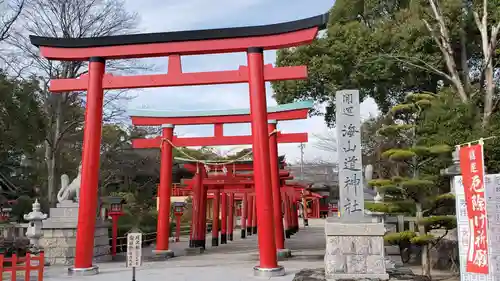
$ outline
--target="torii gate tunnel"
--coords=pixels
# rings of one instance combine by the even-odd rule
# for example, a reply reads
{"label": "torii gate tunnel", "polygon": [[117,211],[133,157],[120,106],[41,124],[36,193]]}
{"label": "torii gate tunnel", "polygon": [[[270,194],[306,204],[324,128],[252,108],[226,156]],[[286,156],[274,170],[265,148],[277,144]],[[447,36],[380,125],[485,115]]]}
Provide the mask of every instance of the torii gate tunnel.
{"label": "torii gate tunnel", "polygon": [[[253,215],[255,212],[254,187],[253,189],[254,181],[253,164],[251,160],[243,161],[245,160],[231,163],[228,169],[217,164],[213,167],[208,163],[211,172],[206,174],[209,176],[203,180],[203,185],[207,187],[204,195],[207,198],[213,198],[213,218],[217,218],[219,213],[218,209],[219,205],[218,199],[221,192],[224,199],[225,193],[229,193],[229,214],[226,214],[227,202],[220,202],[221,211],[221,244],[225,244],[226,232],[231,242],[233,239],[233,230],[232,223],[235,215],[233,211],[236,201],[240,201],[241,205],[240,214],[241,238],[245,239],[247,235],[257,234],[257,217]],[[279,188],[281,202],[276,203],[274,192],[273,195],[273,209],[276,219],[274,220],[275,228],[276,249],[281,257],[289,257],[291,253],[289,249],[284,249],[283,227],[285,230],[286,238],[298,231],[298,226],[296,226],[291,215],[297,215],[297,212],[291,211],[302,192],[303,188],[298,192],[285,185],[285,181],[293,178],[288,170],[279,170],[279,179],[280,183]],[[176,193],[188,194],[195,189],[196,180],[192,179],[182,180],[183,189],[177,188]],[[212,246],[218,246],[218,225],[212,226]],[[198,170],[197,164],[191,162],[183,165],[185,169],[193,173]],[[285,165],[281,159],[285,157],[279,157],[278,166],[283,169]],[[226,219],[230,226],[225,225]],[[218,224],[218,219],[213,222]],[[208,210],[202,209],[202,213]],[[273,191],[277,190],[273,186]],[[283,217],[285,221],[283,226]]]}
{"label": "torii gate tunnel", "polygon": [[[172,178],[172,147],[197,146],[245,145],[252,144],[252,136],[229,136],[224,134],[224,124],[241,123],[247,123],[251,121],[250,111],[246,109],[231,110],[197,111],[183,111],[179,112],[152,110],[129,110],[133,125],[138,126],[162,126],[162,136],[144,139],[133,139],[133,148],[161,148],[161,154],[160,185],[158,193],[159,198],[157,236],[157,246],[155,253],[173,257],[173,252],[169,251],[169,240],[168,242]],[[271,188],[265,189],[267,201],[260,200],[256,205],[273,206],[264,212],[261,221],[268,223],[259,222],[260,225],[264,225],[259,241],[266,246],[260,250],[262,259],[276,260],[276,252],[289,252],[284,246],[284,231],[282,214],[277,143],[298,143],[307,142],[307,133],[293,133],[285,134],[277,131],[277,120],[289,120],[306,119],[309,111],[313,106],[312,100],[282,105],[266,109],[268,113],[267,118],[277,118],[268,121],[269,147],[268,162],[270,166]],[[207,195],[204,180],[208,175],[204,165],[197,165],[193,184],[193,216],[191,232],[190,246],[205,248]],[[200,125],[209,124],[214,125],[214,137],[177,137],[173,135],[174,125]],[[251,182],[245,182],[245,178],[229,178],[235,183],[254,186],[258,179],[256,175]],[[218,189],[215,199],[214,215],[219,213],[219,199],[222,193]],[[226,243],[227,219],[222,221],[221,226],[223,230],[222,243]],[[213,231],[212,245],[218,246],[218,231]],[[222,198],[223,206],[227,205],[226,195],[223,191]],[[226,207],[222,207],[223,215],[227,216]],[[218,220],[214,220],[214,227],[218,229]],[[218,165],[212,162],[211,166]],[[218,185],[224,185],[221,181]]]}
{"label": "torii gate tunnel", "polygon": [[[308,76],[306,66],[280,67],[264,66],[263,51],[309,44],[315,39],[319,30],[325,28],[328,20],[328,14],[286,23],[261,26],[128,35],[87,38],[55,38],[30,36],[31,43],[39,48],[42,56],[50,60],[69,61],[89,61],[88,75],[67,79],[51,79],[50,90],[56,93],[72,91],[87,91],[82,160],[82,172],[75,263],[69,270],[70,274],[98,274],[98,267],[92,264],[97,203],[103,104],[103,89],[116,89],[240,83],[248,83],[249,87],[252,131],[252,143],[254,150],[256,197],[258,202],[271,203],[271,198],[267,192],[270,186],[270,174],[265,81],[304,79]],[[228,53],[246,52],[248,65],[237,70],[189,73],[182,73],[181,56],[186,55]],[[105,73],[105,60],[156,57],[169,56],[168,74],[128,76],[115,76]],[[276,253],[269,256],[262,253],[267,244],[259,238],[260,264],[254,268],[255,275],[284,275],[284,269],[276,264]],[[272,225],[260,219],[258,231],[266,233]],[[263,218],[266,214],[266,208],[257,208],[257,216]]]}

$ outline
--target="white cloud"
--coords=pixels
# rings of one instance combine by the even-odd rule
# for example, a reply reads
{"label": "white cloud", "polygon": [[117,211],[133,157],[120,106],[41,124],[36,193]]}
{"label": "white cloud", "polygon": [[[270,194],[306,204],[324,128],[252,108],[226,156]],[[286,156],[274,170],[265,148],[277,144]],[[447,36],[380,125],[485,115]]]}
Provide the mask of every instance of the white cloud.
{"label": "white cloud", "polygon": [[241,0],[237,1],[231,0],[185,0],[181,1],[175,0],[127,0],[127,8],[132,11],[138,11],[141,19],[140,28],[142,32],[160,32],[182,30],[215,28],[215,26],[206,27],[202,25],[215,20],[230,17],[234,17],[243,12],[247,9],[266,1],[264,0]]}
{"label": "white cloud", "polygon": [[[331,0],[316,0],[307,4],[301,0],[275,0],[271,1],[257,0],[185,0],[181,1],[167,0],[127,0],[127,8],[132,11],[137,11],[141,18],[141,32],[153,32],[196,29],[276,23],[283,21],[295,20],[323,13],[333,4]],[[248,84],[231,85],[178,87],[155,89],[145,89],[132,92],[138,97],[129,103],[129,108],[144,108],[179,111],[184,110],[206,110],[236,108],[249,108]],[[315,116],[306,120],[288,121],[278,125],[279,129],[285,132],[309,132],[309,141],[304,150],[304,159],[309,160],[319,159],[327,161],[335,161],[336,155],[332,153],[321,151],[314,147],[315,135],[322,134],[329,130],[326,126],[322,116]],[[246,65],[246,56],[242,53],[226,54],[182,57],[183,72],[208,71],[237,69],[239,65]],[[181,126],[175,129],[180,136],[210,136],[213,132],[212,126]],[[300,150],[297,144],[283,144],[279,146],[280,153],[285,154],[289,161],[294,161],[300,159]],[[250,134],[250,124],[245,124],[225,125],[225,134],[230,135]],[[168,58],[156,58],[147,60],[155,65],[155,72],[164,74],[167,70]],[[362,106],[362,113],[376,113],[376,108],[373,102],[365,102]],[[265,51],[265,63],[275,63],[275,51]],[[269,106],[276,105],[276,101],[272,98],[272,90],[268,83],[267,88],[267,102]],[[221,147],[222,151],[234,150],[235,147]],[[241,146],[236,148],[245,148]]]}

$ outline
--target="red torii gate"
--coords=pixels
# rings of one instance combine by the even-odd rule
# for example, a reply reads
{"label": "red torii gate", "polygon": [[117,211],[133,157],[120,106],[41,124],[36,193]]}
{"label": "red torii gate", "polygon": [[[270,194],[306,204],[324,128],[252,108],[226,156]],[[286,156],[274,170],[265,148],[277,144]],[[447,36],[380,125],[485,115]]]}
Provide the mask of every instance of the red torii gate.
{"label": "red torii gate", "polygon": [[[217,174],[210,176],[202,182],[204,185],[213,187],[212,189],[207,191],[217,194],[222,190],[228,192],[232,195],[236,193],[253,193],[253,187],[250,187],[254,184],[253,177],[253,173],[236,173],[237,170],[241,170],[240,163],[236,165],[233,163],[233,170],[224,175]],[[256,225],[252,223],[254,222],[252,214],[255,213],[253,209],[247,210],[247,206],[245,198],[246,194],[241,197],[245,209],[244,214],[248,213],[249,225],[245,229],[245,215],[242,218],[241,238],[245,238],[247,233],[249,235],[256,234]],[[232,241],[232,225],[227,228],[224,224],[226,217],[224,213],[225,207],[224,201],[220,203],[223,211],[221,214],[222,218],[221,237],[221,244],[225,244],[225,234],[227,230],[230,236],[229,236]],[[216,224],[212,229],[213,238],[212,239],[212,245],[218,245],[218,225]],[[281,230],[281,234],[278,238],[283,240],[282,217],[281,212],[282,210],[280,201],[279,209],[280,215],[277,225],[277,229]],[[282,180],[292,179],[288,170],[279,170],[279,178]],[[194,181],[190,179],[181,181],[183,185],[187,186],[187,191],[194,185]],[[279,255],[286,257],[290,255],[290,253],[287,249],[278,248]],[[192,163],[184,164],[184,166],[187,170],[193,172],[196,170],[196,166]],[[213,211],[215,217],[218,213],[218,203],[216,200]],[[229,214],[229,222],[232,222],[233,218],[233,214]],[[234,203],[231,199],[230,203],[230,208],[232,208]],[[289,222],[287,220],[287,227],[289,226]],[[249,170],[246,166],[244,170]],[[216,194],[214,198],[219,198]]]}
{"label": "red torii gate", "polygon": [[[160,176],[158,225],[156,253],[160,253],[167,257],[173,256],[173,252],[169,251],[169,244],[168,237],[169,229],[172,162],[172,148],[184,146],[240,145],[252,144],[252,136],[225,136],[223,129],[224,124],[249,122],[251,118],[250,111],[246,109],[238,109],[234,110],[196,111],[183,111],[179,112],[152,110],[133,110],[129,111],[134,126],[163,126],[162,136],[146,139],[133,139],[133,148],[161,148],[161,169]],[[197,210],[206,210],[206,195],[203,199],[204,190],[202,182],[206,171],[198,167],[196,170],[193,206],[195,206],[193,221],[192,240],[189,246],[205,248],[205,225],[204,218],[198,219],[200,215]],[[272,218],[279,218],[269,229],[262,237],[262,241],[270,240],[269,245],[274,245],[278,253],[285,256],[289,255],[289,250],[284,247],[283,225],[281,218],[281,205],[279,185],[279,181],[275,181],[269,191],[272,199],[276,198],[279,200],[272,200],[269,204],[276,204],[276,211],[273,210]],[[307,142],[307,133],[299,133],[283,134],[276,129],[277,120],[269,120],[269,145],[277,149],[272,150],[273,157],[269,158],[274,171],[278,177],[278,161],[277,143],[298,142]],[[308,112],[313,106],[313,101],[304,101],[296,103],[281,105],[269,109],[268,118],[276,118],[280,120],[289,120],[306,119]],[[182,138],[174,136],[173,131],[175,125],[195,125],[206,124],[214,121],[214,137],[188,137]]]}
{"label": "red torii gate", "polygon": [[[315,17],[286,23],[261,26],[145,34],[124,35],[88,38],[57,38],[30,36],[31,43],[39,48],[42,56],[50,60],[69,61],[89,61],[89,73],[78,78],[64,79],[51,79],[49,88],[51,92],[87,91],[82,161],[80,204],[78,218],[75,264],[68,270],[69,274],[98,274],[98,267],[92,264],[93,256],[98,187],[100,149],[103,106],[103,89],[114,89],[243,83],[249,83],[252,130],[252,143],[254,147],[254,159],[257,164],[255,171],[257,175],[256,194],[258,203],[257,212],[260,217],[272,216],[272,202],[269,157],[266,122],[267,117],[265,87],[265,81],[272,81],[307,78],[306,66],[282,67],[275,67],[263,64],[263,51],[309,44],[314,40],[319,30],[325,28],[328,21],[328,13]],[[182,73],[181,55],[246,52],[248,65],[237,70],[190,73]],[[169,56],[168,74],[128,76],[116,76],[105,73],[105,60],[156,57]],[[260,264],[254,268],[254,274],[261,276],[273,276],[284,275],[284,268],[278,265],[276,255],[274,241],[259,239]],[[259,220],[259,229],[262,233],[271,232],[273,227],[272,220]]]}
{"label": "red torii gate", "polygon": [[[252,183],[251,178],[254,174],[250,173],[235,173],[235,171],[250,171],[253,169],[251,161],[239,161],[235,164],[233,163],[233,169],[227,171],[232,171],[233,174],[239,174],[240,181],[232,180],[226,176],[222,176],[216,175],[211,178],[212,182],[208,180],[203,181],[205,185],[218,184],[219,187],[208,191],[206,193],[220,189],[231,192],[230,195],[234,195],[234,200],[240,200],[244,209],[241,215],[242,221],[241,237],[245,239],[247,232],[250,236],[256,229],[252,214],[254,213],[253,206],[248,207],[247,201],[253,197],[247,198],[248,193],[252,193],[253,189],[247,187]],[[303,191],[306,187],[296,183],[292,183],[292,186],[284,183],[290,179],[286,170],[280,170],[280,184],[282,191],[282,199],[284,207],[285,229],[286,239],[298,231],[298,221],[296,203],[300,201]],[[192,193],[194,183],[190,180],[183,180],[184,184],[176,185],[174,188],[173,193],[178,196],[187,196]],[[196,166],[192,163],[188,163],[183,165],[188,170],[192,172],[196,171]],[[284,167],[286,163],[280,163],[280,167]],[[223,182],[224,177],[230,179]],[[286,252],[281,253],[286,257]],[[209,194],[206,198],[212,198]],[[246,175],[250,176],[247,178],[243,177]],[[228,230],[232,231],[231,226]],[[225,185],[221,188],[221,184]],[[233,217],[230,213],[229,217]],[[248,218],[248,226],[246,222]]]}

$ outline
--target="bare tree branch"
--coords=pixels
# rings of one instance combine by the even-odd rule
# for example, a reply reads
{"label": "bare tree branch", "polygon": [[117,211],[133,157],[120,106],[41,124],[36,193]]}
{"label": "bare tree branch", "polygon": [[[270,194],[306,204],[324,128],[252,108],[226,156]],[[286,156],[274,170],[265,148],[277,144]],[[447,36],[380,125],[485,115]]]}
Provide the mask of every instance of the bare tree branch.
{"label": "bare tree branch", "polygon": [[488,33],[488,0],[482,0],[482,15],[481,17],[477,11],[473,11],[474,20],[481,36],[481,44],[483,56],[483,59],[481,72],[484,73],[484,83],[485,87],[484,92],[484,104],[482,125],[484,129],[489,122],[490,117],[492,113],[494,104],[494,97],[495,87],[493,58],[495,54],[498,34],[500,27],[500,23],[498,23],[494,26],[491,27],[491,38]]}
{"label": "bare tree branch", "polygon": [[11,11],[11,13],[5,12],[5,14],[0,14],[0,42],[10,37],[10,32],[14,24],[22,13],[25,2],[24,0],[14,1],[8,0],[7,4],[4,0],[0,0],[0,10],[7,11]]}
{"label": "bare tree branch", "polygon": [[465,90],[465,87],[463,81],[461,81],[457,66],[454,60],[454,52],[451,46],[451,42],[449,32],[440,9],[434,0],[428,0],[432,10],[434,19],[436,21],[439,31],[435,30],[429,22],[425,20],[423,20],[424,23],[440,50],[445,60],[447,69],[449,74],[447,79],[452,83],[457,91],[460,98],[463,102],[468,102],[468,95]]}
{"label": "bare tree branch", "polygon": [[[428,63],[421,59],[417,58],[411,58],[403,56],[396,56],[388,54],[385,54],[384,56],[391,59],[407,64],[413,67],[421,69],[425,71],[435,73],[452,82],[452,77],[446,73],[440,70]],[[413,63],[412,60],[414,60],[418,62],[419,63]]]}
{"label": "bare tree branch", "polygon": [[[48,80],[56,78],[75,78],[87,72],[88,66],[86,62],[68,62],[50,61],[40,57],[38,49],[30,43],[28,35],[33,35],[60,38],[70,38],[97,37],[122,34],[134,32],[137,25],[137,14],[126,12],[124,0],[30,0],[25,3],[23,12],[18,17],[23,23],[23,27],[19,29],[14,29],[7,41],[13,49],[10,55],[18,58],[11,65],[15,68],[13,72],[20,73],[20,77],[35,75],[44,81],[41,103],[46,114],[48,127],[45,145],[45,159],[47,167],[49,201],[53,202],[58,177],[56,175],[58,167],[56,160],[60,158],[58,153],[68,145],[62,145],[69,137],[78,135],[82,127],[85,102],[84,93],[74,92],[55,94],[48,93]],[[117,118],[123,111],[119,106],[121,100],[129,100],[122,90],[121,92],[108,92],[105,96],[105,119],[109,120]],[[144,65],[134,65],[135,61],[128,60],[117,62],[109,62],[106,67],[108,71],[128,71],[135,68],[146,69]]]}

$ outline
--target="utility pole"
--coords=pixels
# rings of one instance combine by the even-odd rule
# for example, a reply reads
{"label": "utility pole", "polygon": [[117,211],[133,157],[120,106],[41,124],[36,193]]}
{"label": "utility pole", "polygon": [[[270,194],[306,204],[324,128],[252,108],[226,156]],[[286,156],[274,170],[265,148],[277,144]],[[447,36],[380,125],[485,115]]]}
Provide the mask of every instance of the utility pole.
{"label": "utility pole", "polygon": [[[304,224],[304,226],[308,226],[307,211],[307,202],[305,198],[304,189],[302,192],[302,216]],[[304,179],[304,152],[305,144],[303,143],[302,142],[299,146],[299,147],[301,151],[300,170],[300,178],[302,182]]]}
{"label": "utility pole", "polygon": [[299,147],[301,150],[300,167],[300,178],[302,182],[304,179],[304,152],[305,144],[303,143],[302,142],[299,146]]}

